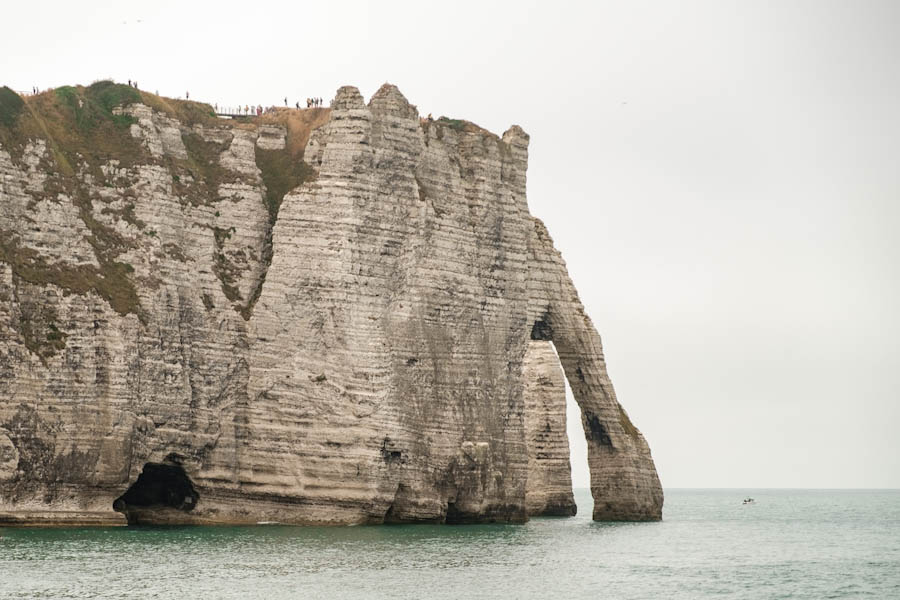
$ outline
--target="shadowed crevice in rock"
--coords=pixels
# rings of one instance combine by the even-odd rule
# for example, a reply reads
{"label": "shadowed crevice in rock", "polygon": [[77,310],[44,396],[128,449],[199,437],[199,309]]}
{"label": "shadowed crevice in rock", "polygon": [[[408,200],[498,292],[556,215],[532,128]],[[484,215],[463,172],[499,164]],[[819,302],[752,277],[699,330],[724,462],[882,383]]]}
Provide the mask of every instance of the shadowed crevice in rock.
{"label": "shadowed crevice in rock", "polygon": [[398,510],[398,501],[402,502],[409,493],[408,487],[403,484],[398,484],[394,497],[385,514],[382,522],[385,524],[400,524],[410,522],[402,516]]}
{"label": "shadowed crevice in rock", "polygon": [[460,511],[455,502],[448,502],[447,506],[447,510],[445,518],[445,524],[463,524],[467,522],[466,515],[461,511]]}
{"label": "shadowed crevice in rock", "polygon": [[534,322],[531,332],[530,340],[552,341],[552,330],[546,320],[542,319]]}
{"label": "shadowed crevice in rock", "polygon": [[200,497],[192,482],[180,465],[147,463],[136,480],[125,493],[114,501],[113,509],[124,514],[130,524],[146,523],[155,524],[177,522],[181,519],[173,518],[173,512],[190,512],[195,508]]}
{"label": "shadowed crevice in rock", "polygon": [[590,438],[602,445],[612,446],[612,441],[605,427],[596,415],[588,413],[585,413],[584,418],[590,432]]}

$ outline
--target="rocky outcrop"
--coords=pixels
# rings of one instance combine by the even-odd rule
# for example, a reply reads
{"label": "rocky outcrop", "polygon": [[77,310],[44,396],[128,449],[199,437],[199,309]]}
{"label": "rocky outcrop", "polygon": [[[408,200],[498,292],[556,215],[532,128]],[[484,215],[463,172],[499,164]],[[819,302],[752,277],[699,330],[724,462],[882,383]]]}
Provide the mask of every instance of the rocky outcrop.
{"label": "rocky outcrop", "polygon": [[[663,498],[647,444],[620,407],[607,376],[600,341],[542,224],[529,215],[525,194],[528,136],[515,125],[500,138],[463,120],[423,120],[396,88],[386,84],[366,104],[356,88],[340,88],[329,110],[287,111],[234,123],[206,116],[200,107],[141,95],[110,109],[107,100],[118,88],[94,87],[33,97],[13,125],[0,130],[0,519],[14,522],[93,522],[125,515],[130,522],[211,523],[273,521],[314,524],[523,521],[531,514],[573,514],[561,366],[581,407],[588,443],[596,519],[658,520]],[[55,128],[60,118],[83,132],[74,138]]]}

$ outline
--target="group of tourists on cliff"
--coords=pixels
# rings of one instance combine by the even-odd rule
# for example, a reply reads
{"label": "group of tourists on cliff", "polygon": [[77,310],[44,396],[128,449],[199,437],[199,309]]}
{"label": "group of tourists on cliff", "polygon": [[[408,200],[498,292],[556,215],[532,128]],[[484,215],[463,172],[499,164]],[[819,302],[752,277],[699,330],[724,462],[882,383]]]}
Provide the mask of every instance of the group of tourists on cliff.
{"label": "group of tourists on cliff", "polygon": [[[318,107],[322,106],[322,98],[307,98],[306,101],[307,108]],[[288,106],[288,98],[285,96],[284,101],[285,106]],[[301,108],[298,100],[295,105],[297,109]]]}
{"label": "group of tourists on cliff", "polygon": [[[253,116],[259,116],[268,113],[276,111],[276,106],[265,108],[261,105],[254,106],[248,105],[233,107],[222,107],[220,108],[218,104],[214,104],[214,111],[218,114],[229,114]],[[307,98],[307,108],[320,107],[324,104],[322,98]],[[297,109],[302,108],[299,101],[294,104]],[[284,103],[288,107],[288,100],[285,96]]]}
{"label": "group of tourists on cliff", "polygon": [[246,105],[233,108],[229,107],[224,107],[220,110],[218,104],[214,104],[214,109],[217,114],[222,114],[253,115],[260,116],[265,113],[268,113],[275,110],[275,106],[266,108],[261,105],[254,106]]}

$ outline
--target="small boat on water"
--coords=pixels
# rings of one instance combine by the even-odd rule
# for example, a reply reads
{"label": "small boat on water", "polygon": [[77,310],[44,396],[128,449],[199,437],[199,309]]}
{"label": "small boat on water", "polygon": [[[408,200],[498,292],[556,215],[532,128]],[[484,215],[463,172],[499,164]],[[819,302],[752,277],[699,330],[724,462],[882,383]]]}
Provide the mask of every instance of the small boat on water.
{"label": "small boat on water", "polygon": [[750,504],[755,504],[755,499],[751,497],[748,497],[743,500],[743,504],[745,505]]}

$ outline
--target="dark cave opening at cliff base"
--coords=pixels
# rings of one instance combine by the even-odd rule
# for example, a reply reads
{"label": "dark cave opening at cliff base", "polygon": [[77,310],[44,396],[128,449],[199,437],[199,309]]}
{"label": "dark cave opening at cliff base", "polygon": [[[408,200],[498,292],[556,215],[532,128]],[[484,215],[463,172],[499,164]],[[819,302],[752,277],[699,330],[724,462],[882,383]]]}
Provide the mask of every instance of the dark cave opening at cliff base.
{"label": "dark cave opening at cliff base", "polygon": [[181,466],[155,463],[146,463],[141,473],[128,490],[114,501],[113,510],[127,514],[130,508],[143,508],[160,507],[171,508],[187,512],[193,510],[199,499],[199,494],[190,479]]}

